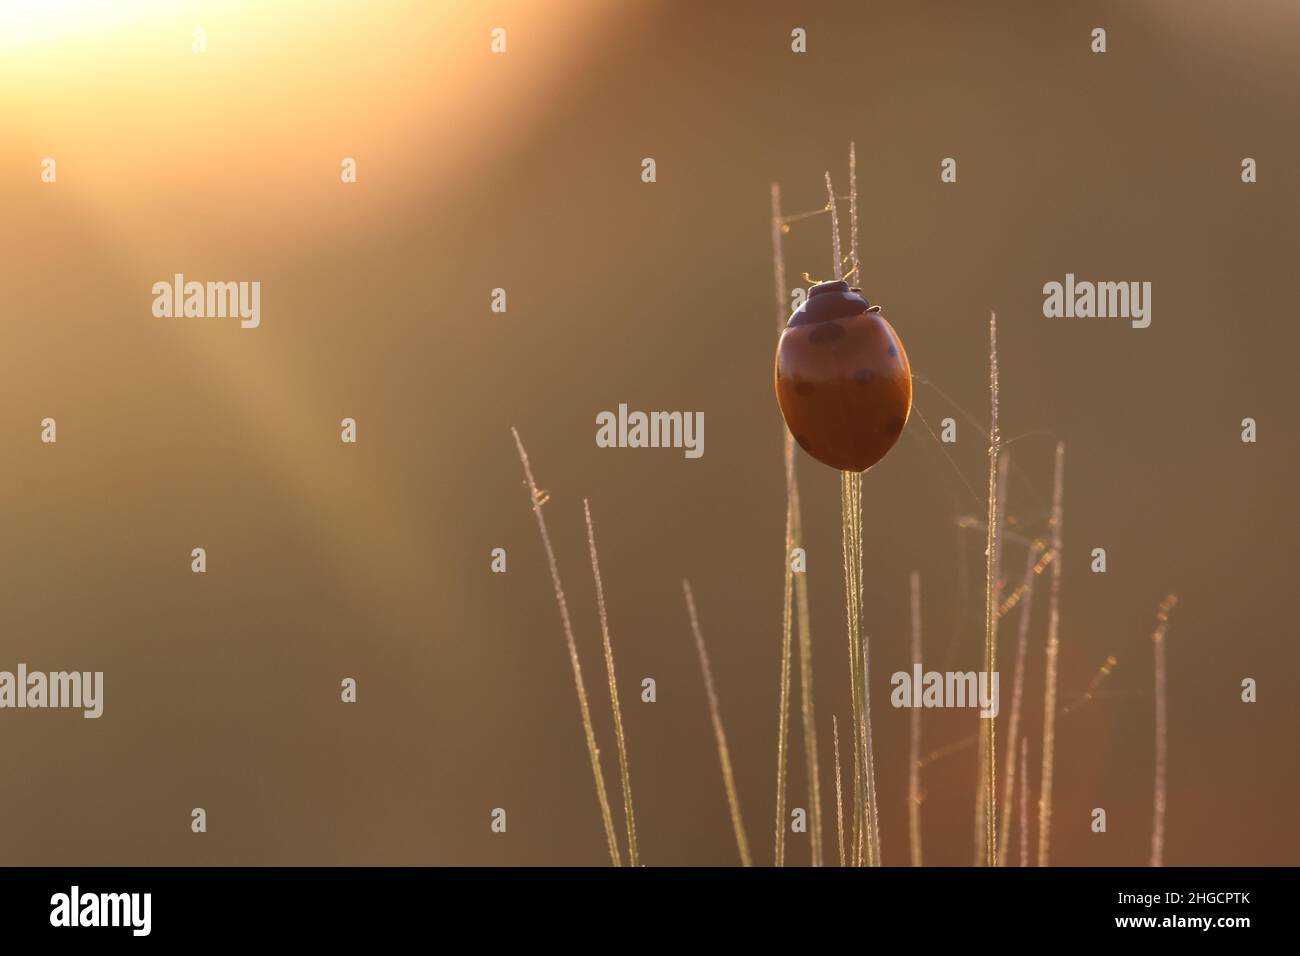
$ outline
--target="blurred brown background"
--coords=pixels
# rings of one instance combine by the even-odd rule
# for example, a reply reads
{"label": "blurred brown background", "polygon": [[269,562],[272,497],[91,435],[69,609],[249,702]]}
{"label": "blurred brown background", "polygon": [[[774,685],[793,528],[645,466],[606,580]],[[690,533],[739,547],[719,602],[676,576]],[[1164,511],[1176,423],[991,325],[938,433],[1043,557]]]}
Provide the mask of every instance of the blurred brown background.
{"label": "blurred brown background", "polygon": [[[844,188],[848,142],[858,143],[865,287],[904,339],[918,383],[916,411],[960,421],[953,467],[915,414],[896,450],[865,478],[866,586],[885,862],[906,863],[906,712],[887,707],[888,674],[908,664],[908,573],[922,573],[927,668],[980,666],[983,543],[958,534],[955,518],[981,512],[985,444],[954,404],[987,421],[987,312],[999,313],[1003,425],[1014,467],[1008,510],[1023,531],[1045,530],[1054,440],[1067,441],[1061,695],[1068,705],[1110,653],[1120,662],[1098,699],[1059,723],[1053,862],[1143,864],[1149,855],[1153,750],[1151,631],[1163,595],[1180,594],[1169,634],[1169,864],[1300,864],[1297,764],[1295,313],[1300,9],[1293,2],[663,3],[589,3],[186,4],[113,22],[42,21],[38,4],[7,4],[0,43],[0,229],[2,494],[0,668],[104,670],[105,717],[91,722],[70,711],[0,711],[0,843],[5,864],[597,864],[607,860],[563,637],[509,427],[517,426],[533,458],[577,631],[612,795],[619,792],[581,509],[591,499],[619,670],[643,860],[649,864],[733,864],[737,858],[679,582],[694,584],[757,862],[772,862],[784,505],[768,222],[768,184],[780,181],[788,213],[821,207],[824,169]],[[833,855],[830,719],[848,720],[836,475],[801,455],[828,855]],[[926,769],[925,861],[966,865],[973,858],[974,752]],[[154,319],[150,286],[178,271],[198,280],[261,280],[263,327],[245,332],[229,319]],[[1152,281],[1153,325],[1043,318],[1041,285],[1070,273],[1089,280]],[[705,454],[595,448],[595,414],[618,407],[705,412]],[[830,272],[827,218],[795,223],[786,243],[790,279]],[[1026,719],[1037,788],[1046,596],[1035,604]],[[973,714],[925,712],[926,751],[973,732]],[[806,805],[798,716],[793,720],[789,806]],[[339,183],[341,157],[358,159],[359,184]],[[359,703],[338,702],[342,677],[359,679]],[[58,445],[39,443],[42,417],[58,418]],[[359,444],[339,443],[342,417],[358,419]],[[493,26],[508,28],[508,54],[488,52]],[[491,548],[508,548],[508,574],[489,573]],[[790,836],[789,862],[808,861],[807,836]],[[1091,548],[1107,548],[1109,573],[1088,572]],[[1259,680],[1259,703],[1239,702],[1242,677]],[[508,834],[488,831],[492,807],[508,809]],[[1107,28],[1109,53],[1089,52],[1092,27]],[[1259,420],[1259,444],[1239,441],[1244,416]],[[44,156],[58,159],[58,184],[38,181]],[[939,161],[957,158],[958,183],[940,184]],[[491,288],[508,290],[508,314],[489,312]],[[189,552],[206,547],[209,573],[191,574]],[[1088,832],[1095,806],[1107,808],[1109,833]],[[638,701],[642,677],[657,679],[658,703]],[[793,27],[808,30],[808,54],[789,52]],[[209,833],[189,832],[194,806],[208,810]],[[1259,161],[1259,183],[1240,183],[1245,156]],[[195,25],[207,30],[208,53],[189,52]],[[658,183],[639,181],[645,156],[657,159]]]}

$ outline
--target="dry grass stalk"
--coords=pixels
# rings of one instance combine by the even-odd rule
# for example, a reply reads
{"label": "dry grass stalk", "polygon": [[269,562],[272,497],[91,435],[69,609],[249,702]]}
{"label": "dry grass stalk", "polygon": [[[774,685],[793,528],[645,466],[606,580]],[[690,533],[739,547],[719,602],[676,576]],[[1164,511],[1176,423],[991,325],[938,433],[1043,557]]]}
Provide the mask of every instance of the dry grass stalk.
{"label": "dry grass stalk", "polygon": [[1170,593],[1162,603],[1157,615],[1157,626],[1153,634],[1155,669],[1154,685],[1155,693],[1155,776],[1152,843],[1150,867],[1163,867],[1164,836],[1167,788],[1167,710],[1165,638],[1170,612],[1177,602],[1178,598]]}
{"label": "dry grass stalk", "polygon": [[1051,527],[1052,531],[1052,581],[1049,600],[1049,619],[1046,649],[1044,721],[1042,775],[1039,805],[1039,835],[1037,866],[1048,866],[1050,848],[1053,764],[1055,736],[1057,665],[1059,650],[1059,600],[1063,559],[1062,552],[1064,442],[1058,442],[1056,449]]}
{"label": "dry grass stalk", "polygon": [[1020,737],[1020,767],[1019,848],[1020,854],[1019,863],[1020,867],[1027,867],[1029,858],[1029,839],[1028,835],[1029,821],[1028,796],[1028,762],[1027,737]]}
{"label": "dry grass stalk", "polygon": [[557,564],[541,508],[544,497],[536,485],[526,453],[517,431],[511,428],[525,475],[532,508],[537,519],[549,566],[571,662],[583,725],[611,860],[615,866],[621,866],[618,844],[602,771],[583,678],[567,605],[559,576]]}
{"label": "dry grass stalk", "polygon": [[[912,866],[922,866],[920,762],[921,728],[921,707],[913,706],[910,717],[909,773],[908,796],[910,856]],[[913,571],[910,576],[911,596],[911,648],[914,672],[919,672],[922,665],[920,581],[919,571]]]}
{"label": "dry grass stalk", "polygon": [[[869,652],[869,638],[864,634],[861,618],[863,599],[862,532],[862,475],[854,475],[853,504],[852,512],[855,525],[852,537],[854,548],[856,572],[856,601],[857,637],[863,664],[859,677],[860,685],[863,762],[866,789],[865,800],[866,835],[864,839],[866,862],[870,865],[880,865],[880,850],[877,799],[871,726],[869,686],[870,673]],[[850,250],[850,274],[856,283],[860,283],[860,255],[858,241],[858,230],[855,144],[851,142],[849,156]],[[834,253],[838,263],[840,254],[837,222],[833,223],[833,235]],[[834,208],[834,196],[828,174],[827,182],[833,220],[837,220]]]}
{"label": "dry grass stalk", "polygon": [[[820,785],[813,690],[811,636],[806,577],[802,573],[796,580],[796,595],[790,595],[790,573],[787,571],[786,602],[797,596],[797,614],[800,673],[800,696],[808,790],[811,861],[813,866],[821,866],[823,861]],[[775,305],[778,335],[787,322],[786,275],[782,240],[784,220],[782,216],[779,184],[771,185],[771,232]],[[793,438],[788,429],[783,429],[783,448],[786,473],[787,507],[791,513],[785,550],[788,569],[794,547],[802,547],[802,519]]]}
{"label": "dry grass stalk", "polygon": [[700,627],[690,582],[683,580],[683,590],[692,632],[697,649],[721,767],[728,804],[742,865],[747,867],[753,865],[743,823],[728,746],[720,715],[720,709],[713,681],[709,659]]}
{"label": "dry grass stalk", "polygon": [[866,801],[868,832],[868,866],[882,866],[879,835],[877,793],[874,764],[869,683],[870,668],[869,655],[869,639],[864,635],[862,640],[863,656],[863,687],[864,761],[866,784]]}
{"label": "dry grass stalk", "polygon": [[878,837],[874,823],[875,801],[867,679],[869,663],[861,618],[863,583],[862,567],[861,474],[844,472],[842,478],[843,537],[848,641],[851,655],[850,664],[851,697],[854,711],[855,831],[853,865],[875,865],[877,861]]}
{"label": "dry grass stalk", "polygon": [[845,472],[842,479],[842,502],[844,518],[845,584],[850,649],[856,660],[851,659],[850,674],[854,707],[856,712],[855,757],[856,831],[854,865],[879,865],[879,841],[873,749],[870,716],[869,677],[870,666],[868,641],[863,631],[861,614],[863,590],[861,503],[862,474]]}
{"label": "dry grass stalk", "polygon": [[825,174],[825,183],[827,188],[828,198],[827,210],[831,217],[833,266],[832,272],[827,281],[835,280],[840,278],[843,263],[837,206],[830,174],[828,170]]}
{"label": "dry grass stalk", "polygon": [[588,500],[584,499],[584,510],[604,648],[604,652],[618,752],[623,793],[630,866],[640,866],[630,779],[630,772],[611,642],[593,527]]}
{"label": "dry grass stalk", "polygon": [[855,609],[856,577],[854,566],[852,539],[854,527],[851,517],[853,507],[852,474],[844,471],[841,476],[842,538],[847,639],[849,658],[853,768],[852,842],[851,865],[861,866],[863,855],[864,792],[861,739],[861,707],[859,671],[861,659],[859,655]]}
{"label": "dry grass stalk", "polygon": [[[984,668],[991,689],[996,666],[997,602],[996,582],[997,534],[999,519],[997,486],[1000,443],[998,420],[998,381],[996,327],[996,316],[990,313],[990,391],[991,399],[986,567],[985,655]],[[996,832],[996,768],[994,718],[985,718],[981,729],[983,765],[984,833],[984,865],[995,866],[997,853]]]}
{"label": "dry grass stalk", "polygon": [[[992,538],[993,542],[992,574],[994,583],[993,602],[995,609],[993,641],[996,655],[997,633],[1002,613],[1002,600],[1004,589],[1002,575],[1002,558],[1005,542],[1005,523],[1007,488],[1009,473],[1009,454],[1003,453],[998,457],[996,492],[999,515]],[[976,786],[974,831],[976,836],[974,864],[978,866],[986,863],[987,851],[986,841],[987,837],[986,822],[988,811],[984,774],[980,773]],[[977,765],[982,768],[986,765],[988,757],[987,745],[992,738],[992,731],[983,720],[978,735],[979,747]],[[988,524],[977,522],[987,535]]]}
{"label": "dry grass stalk", "polygon": [[1007,733],[1007,771],[1004,785],[1001,833],[1000,857],[1004,866],[1010,842],[1010,822],[1017,772],[1016,748],[1019,735],[1020,713],[1023,695],[1024,671],[1032,606],[1033,582],[1040,552],[1036,545],[1028,549],[1022,584],[1018,592],[1020,612],[1017,637],[1013,690]]}
{"label": "dry grass stalk", "polygon": [[[850,683],[851,689],[854,766],[853,813],[853,865],[861,865],[866,857],[870,841],[866,836],[866,799],[864,755],[865,730],[862,717],[861,634],[857,607],[859,594],[857,563],[860,557],[860,537],[855,537],[857,530],[857,497],[854,491],[855,486],[860,489],[860,475],[843,471],[841,480],[842,536]],[[843,263],[836,200],[830,173],[826,171],[827,209],[831,216],[833,272],[831,279],[838,278]]]}
{"label": "dry grass stalk", "polygon": [[858,238],[858,211],[856,181],[856,158],[855,143],[851,142],[849,154],[849,168],[850,190],[849,194],[850,210],[850,218],[851,256],[852,277],[851,286],[861,286],[861,275]]}
{"label": "dry grass stalk", "polygon": [[793,584],[792,563],[790,554],[793,528],[793,502],[789,493],[792,465],[792,456],[787,459],[787,505],[786,510],[783,607],[783,618],[778,737],[778,756],[775,837],[775,864],[778,868],[784,865],[785,836],[785,809],[787,762],[787,748],[789,713],[789,700],[791,685],[791,651]]}
{"label": "dry grass stalk", "polygon": [[839,858],[839,866],[844,867],[846,863],[841,775],[840,753],[837,716],[833,715],[833,740],[835,755],[834,765],[835,771],[836,815]]}
{"label": "dry grass stalk", "polygon": [[[796,589],[800,671],[800,693],[810,810],[811,858],[813,866],[822,866],[824,860],[819,763],[813,688],[812,648],[807,578],[806,571],[795,578]],[[793,546],[802,547],[803,539],[797,475],[791,488],[793,511]]]}

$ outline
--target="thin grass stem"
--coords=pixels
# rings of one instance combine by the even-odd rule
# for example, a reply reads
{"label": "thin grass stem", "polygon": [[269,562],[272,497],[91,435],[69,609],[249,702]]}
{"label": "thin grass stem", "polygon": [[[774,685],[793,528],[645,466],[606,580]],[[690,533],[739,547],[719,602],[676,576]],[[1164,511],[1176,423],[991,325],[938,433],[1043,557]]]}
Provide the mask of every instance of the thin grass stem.
{"label": "thin grass stem", "polygon": [[1023,694],[1024,671],[1032,606],[1033,582],[1040,552],[1032,546],[1027,553],[1026,565],[1019,594],[1019,614],[1012,698],[1007,734],[1007,771],[1004,785],[1001,833],[1000,859],[1005,862],[1010,842],[1010,826],[1017,771],[1017,743]]}
{"label": "thin grass stem", "polygon": [[[862,865],[869,855],[871,842],[868,832],[865,753],[866,734],[863,715],[861,628],[859,612],[860,582],[859,566],[861,550],[857,520],[858,508],[855,486],[860,490],[860,476],[845,472],[842,476],[842,527],[851,694],[853,715],[854,767],[854,865]],[[824,175],[828,199],[827,208],[831,215],[833,279],[840,278],[843,261],[836,198],[829,170]],[[855,186],[851,185],[851,203],[855,192]]]}
{"label": "thin grass stem", "polygon": [[846,866],[846,861],[841,774],[840,752],[837,715],[833,715],[833,731],[835,782],[837,834],[838,839],[839,861],[840,868]]}
{"label": "thin grass stem", "polygon": [[[821,866],[823,862],[821,803],[813,687],[811,632],[808,605],[806,574],[802,574],[795,580],[796,594],[790,595],[790,574],[788,570],[785,601],[789,602],[797,598],[797,613],[800,677],[800,698],[808,788],[811,862],[813,866]],[[782,217],[779,184],[771,184],[771,232],[775,305],[778,335],[787,322],[786,275],[783,247],[783,224],[789,220]],[[786,472],[787,506],[791,514],[786,545],[786,561],[789,568],[794,548],[802,546],[803,534],[798,478],[795,462],[794,440],[788,429],[783,429],[783,449]]]}
{"label": "thin grass stem", "polygon": [[874,766],[874,749],[872,733],[869,681],[870,666],[869,661],[869,638],[864,636],[862,643],[864,659],[863,674],[863,719],[867,797],[868,845],[869,855],[867,863],[871,866],[882,866],[878,821],[878,808],[876,780]]}
{"label": "thin grass stem", "polygon": [[851,490],[852,474],[844,471],[841,476],[842,542],[850,687],[853,766],[852,847],[851,865],[860,866],[864,855],[863,840],[864,784],[862,758],[861,706],[859,672],[861,661],[858,648],[858,635],[855,611],[856,579],[852,542],[854,527],[852,518],[853,500]]}
{"label": "thin grass stem", "polygon": [[711,669],[689,581],[683,580],[683,590],[691,627],[698,654],[724,782],[724,786],[742,865],[748,867],[753,865],[743,823],[726,736],[721,719],[718,699],[714,686]]}
{"label": "thin grass stem", "polygon": [[841,271],[843,264],[840,233],[836,200],[829,171],[825,175],[828,197],[828,203],[827,208],[831,216],[833,267],[832,273],[827,281],[838,280],[841,276]]}
{"label": "thin grass stem", "polygon": [[864,593],[862,507],[862,474],[853,474],[852,489],[853,545],[856,581],[855,606],[856,630],[863,663],[859,674],[863,736],[862,741],[865,784],[866,864],[872,866],[881,866],[876,779],[874,769],[874,748],[872,736],[870,697],[870,672],[869,638],[865,633],[862,622],[862,612]]}
{"label": "thin grass stem", "polygon": [[[914,700],[910,718],[909,771],[908,800],[910,858],[912,867],[922,866],[921,796],[920,779],[921,709]],[[910,576],[911,604],[911,649],[914,673],[920,673],[922,666],[921,601],[919,572],[914,570]]]}
{"label": "thin grass stem", "polygon": [[[795,578],[800,670],[800,694],[810,809],[811,861],[813,866],[820,867],[824,861],[824,853],[818,744],[816,729],[813,683],[812,646],[807,578],[806,570]],[[803,547],[802,523],[797,475],[791,488],[793,509],[793,546]]]}
{"label": "thin grass stem", "polygon": [[866,818],[865,751],[863,742],[865,738],[862,704],[862,676],[861,635],[857,610],[857,549],[855,544],[856,524],[856,498],[854,494],[855,474],[843,471],[841,484],[842,498],[842,532],[845,579],[845,593],[852,717],[852,750],[854,758],[853,817],[853,866],[861,866],[867,859]]}
{"label": "thin grass stem", "polygon": [[851,272],[852,280],[851,285],[860,287],[862,283],[860,265],[858,235],[858,210],[856,182],[856,157],[855,144],[851,141],[849,155],[849,167],[850,189],[849,193],[850,215]]}
{"label": "thin grass stem", "polygon": [[1155,704],[1155,769],[1152,842],[1150,867],[1163,867],[1167,786],[1167,685],[1165,639],[1170,612],[1177,603],[1177,597],[1171,594],[1166,597],[1157,614],[1157,626],[1153,634],[1155,671],[1154,680]]}
{"label": "thin grass stem", "polygon": [[1059,606],[1063,555],[1062,551],[1063,527],[1063,474],[1065,447],[1064,442],[1057,442],[1055,461],[1051,526],[1052,534],[1052,581],[1049,596],[1049,618],[1046,648],[1043,746],[1039,806],[1039,839],[1036,865],[1043,868],[1049,864],[1050,851],[1053,769],[1057,699],[1057,664],[1059,653]]}
{"label": "thin grass stem", "polygon": [[[997,602],[996,579],[996,563],[999,545],[997,534],[999,519],[997,490],[1000,452],[998,417],[998,382],[996,316],[990,313],[990,394],[991,398],[986,568],[985,648],[984,668],[988,685],[991,689],[996,666]],[[983,718],[982,734],[984,821],[984,865],[996,866],[997,847],[996,838],[996,757],[994,717]]]}
{"label": "thin grass stem", "polygon": [[787,494],[785,537],[783,606],[780,691],[778,729],[778,756],[775,837],[775,866],[784,866],[785,846],[785,810],[787,767],[788,759],[787,750],[789,715],[789,701],[791,689],[793,576],[790,551],[793,534],[793,501],[789,492],[793,457],[791,454],[786,460]]}
{"label": "thin grass stem", "polygon": [[1019,791],[1020,797],[1019,818],[1019,864],[1022,868],[1028,866],[1029,856],[1029,838],[1028,834],[1029,822],[1028,793],[1028,737],[1020,737],[1020,778]]}
{"label": "thin grass stem", "polygon": [[588,501],[584,498],[584,511],[603,642],[613,718],[618,751],[628,843],[629,861],[632,867],[640,866],[631,788],[629,763],[621,712],[611,640],[592,520]]}
{"label": "thin grass stem", "polygon": [[604,780],[579,658],[556,560],[541,508],[544,496],[538,489],[531,470],[528,457],[517,431],[511,428],[524,471],[532,508],[537,519],[549,566],[570,658],[580,710],[610,856],[614,866],[621,866],[619,849]]}

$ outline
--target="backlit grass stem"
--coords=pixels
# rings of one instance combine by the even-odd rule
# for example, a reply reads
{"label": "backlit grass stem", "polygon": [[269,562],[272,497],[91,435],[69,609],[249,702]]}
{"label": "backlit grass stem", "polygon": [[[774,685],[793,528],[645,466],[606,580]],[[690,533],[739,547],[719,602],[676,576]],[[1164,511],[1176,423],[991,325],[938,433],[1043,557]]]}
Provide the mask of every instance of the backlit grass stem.
{"label": "backlit grass stem", "polygon": [[616,866],[621,866],[621,860],[603,775],[578,654],[556,560],[542,512],[542,505],[545,496],[539,491],[530,468],[529,460],[517,431],[511,428],[525,475],[531,505],[537,520],[549,566],[575,681],[581,716],[607,842],[612,862]]}
{"label": "backlit grass stem", "polygon": [[1039,835],[1037,866],[1047,867],[1050,857],[1052,790],[1056,711],[1057,667],[1059,652],[1060,589],[1063,560],[1062,553],[1064,442],[1058,442],[1056,449],[1051,526],[1052,540],[1052,579],[1049,598],[1049,616],[1046,649],[1043,748],[1039,806]]}
{"label": "backlit grass stem", "polygon": [[589,504],[584,498],[584,511],[601,628],[616,739],[618,750],[628,843],[630,866],[640,866],[630,779],[630,772],[612,649],[601,577]]}
{"label": "backlit grass stem", "polygon": [[726,795],[742,865],[747,867],[753,864],[741,814],[728,745],[720,714],[720,709],[714,685],[709,659],[700,627],[690,582],[683,580],[683,590],[691,628],[698,654],[723,777]]}

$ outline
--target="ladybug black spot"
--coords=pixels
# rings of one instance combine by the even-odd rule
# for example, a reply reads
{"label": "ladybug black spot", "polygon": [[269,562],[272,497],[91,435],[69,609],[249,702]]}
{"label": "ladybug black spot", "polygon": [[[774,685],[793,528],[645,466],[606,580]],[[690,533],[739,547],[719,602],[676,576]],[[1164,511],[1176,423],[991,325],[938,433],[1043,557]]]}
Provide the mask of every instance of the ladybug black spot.
{"label": "ladybug black spot", "polygon": [[891,344],[887,350],[889,357],[893,358],[897,358],[898,354],[898,350],[895,346]]}
{"label": "ladybug black spot", "polygon": [[853,374],[853,381],[862,384],[870,383],[874,377],[874,372],[868,368],[863,368]]}
{"label": "ladybug black spot", "polygon": [[845,336],[845,330],[838,322],[830,321],[818,325],[809,336],[809,342],[816,345],[828,345],[838,341]]}
{"label": "ladybug black spot", "polygon": [[816,388],[813,382],[807,381],[797,381],[795,385],[795,392],[800,395],[807,396],[815,392]]}
{"label": "ladybug black spot", "polygon": [[905,423],[904,419],[901,417],[895,416],[888,421],[886,427],[889,432],[898,433],[903,430]]}

